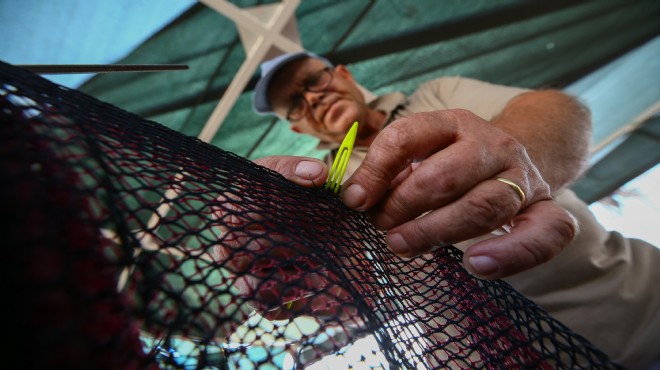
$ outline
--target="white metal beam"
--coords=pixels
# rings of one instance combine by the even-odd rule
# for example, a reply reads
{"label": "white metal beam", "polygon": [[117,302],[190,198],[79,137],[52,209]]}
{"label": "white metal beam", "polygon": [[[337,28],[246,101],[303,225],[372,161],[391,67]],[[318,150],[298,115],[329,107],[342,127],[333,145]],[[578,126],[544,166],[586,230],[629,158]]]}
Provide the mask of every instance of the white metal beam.
{"label": "white metal beam", "polygon": [[[203,3],[233,20],[238,28],[246,54],[245,60],[203,128],[198,137],[202,141],[209,142],[213,139],[224,120],[256,70],[263,60],[285,52],[293,52],[302,50],[295,20],[295,11],[301,0],[285,0],[281,3],[243,9],[239,8],[225,0],[198,0]],[[152,215],[148,222],[147,229],[155,235],[161,219],[168,213],[179,194],[179,188],[173,186],[166,191],[157,209]],[[138,236],[145,249],[153,248],[153,237],[149,233],[139,232]],[[183,181],[183,169],[174,178],[178,181]],[[129,270],[124,275],[130,274]]]}
{"label": "white metal beam", "polygon": [[201,2],[231,19],[237,25],[246,53],[246,58],[232,81],[209,118],[198,137],[202,141],[209,142],[213,140],[224,120],[262,61],[283,52],[294,52],[303,50],[295,23],[295,11],[301,0],[285,0],[281,3],[251,8],[241,9],[225,0],[198,0]]}

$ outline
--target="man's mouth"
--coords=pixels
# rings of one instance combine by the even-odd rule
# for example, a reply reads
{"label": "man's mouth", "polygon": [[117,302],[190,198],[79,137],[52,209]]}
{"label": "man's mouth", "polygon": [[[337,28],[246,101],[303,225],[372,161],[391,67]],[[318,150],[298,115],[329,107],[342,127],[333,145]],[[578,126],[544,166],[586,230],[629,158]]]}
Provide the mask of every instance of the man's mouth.
{"label": "man's mouth", "polygon": [[[331,100],[327,103],[323,104],[321,108],[323,109],[320,114],[319,121],[324,122],[325,122],[326,117],[333,107],[339,100],[340,99],[334,98],[335,99]],[[325,109],[322,108],[325,106]]]}

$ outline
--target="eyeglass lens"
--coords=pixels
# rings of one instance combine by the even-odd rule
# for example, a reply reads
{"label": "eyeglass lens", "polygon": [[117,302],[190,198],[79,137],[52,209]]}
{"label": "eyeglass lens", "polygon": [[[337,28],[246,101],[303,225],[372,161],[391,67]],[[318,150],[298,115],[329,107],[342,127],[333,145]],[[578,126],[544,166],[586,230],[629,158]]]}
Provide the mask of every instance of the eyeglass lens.
{"label": "eyeglass lens", "polygon": [[[315,92],[320,92],[325,90],[330,85],[333,76],[330,68],[327,67],[316,73],[306,80],[304,86],[304,91]],[[302,93],[293,98],[291,106],[287,115],[287,119],[292,120],[298,120],[302,118],[307,110],[308,104]]]}

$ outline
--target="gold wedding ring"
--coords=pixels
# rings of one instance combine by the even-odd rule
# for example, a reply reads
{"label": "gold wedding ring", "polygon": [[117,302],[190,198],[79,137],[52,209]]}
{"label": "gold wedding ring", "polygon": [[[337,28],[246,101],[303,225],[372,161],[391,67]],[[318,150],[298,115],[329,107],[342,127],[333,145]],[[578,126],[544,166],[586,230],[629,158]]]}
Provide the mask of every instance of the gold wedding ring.
{"label": "gold wedding ring", "polygon": [[522,204],[524,204],[526,199],[525,194],[519,185],[518,185],[512,181],[505,178],[499,177],[494,179],[508,185],[517,192],[521,200]]}

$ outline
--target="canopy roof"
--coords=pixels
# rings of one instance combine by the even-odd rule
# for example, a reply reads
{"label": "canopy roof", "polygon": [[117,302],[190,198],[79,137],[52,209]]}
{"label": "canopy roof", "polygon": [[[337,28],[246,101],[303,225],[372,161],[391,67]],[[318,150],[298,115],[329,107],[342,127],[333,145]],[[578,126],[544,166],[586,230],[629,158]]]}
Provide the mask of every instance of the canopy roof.
{"label": "canopy roof", "polygon": [[[324,152],[316,151],[316,139],[291,133],[286,124],[271,117],[257,115],[251,108],[252,90],[258,76],[257,66],[261,60],[297,46],[327,57],[334,62],[346,64],[358,82],[376,94],[394,91],[411,92],[422,82],[442,75],[463,75],[496,83],[535,88],[563,88],[586,101],[594,113],[594,149],[602,150],[617,137],[642,125],[657,112],[660,99],[659,61],[660,1],[625,2],[613,0],[588,1],[446,0],[366,0],[334,1],[330,0],[246,1],[200,0],[118,62],[122,64],[187,64],[191,69],[184,71],[145,73],[98,74],[79,88],[86,93],[191,136],[197,136],[219,147],[250,159],[276,154],[323,156]],[[619,183],[650,167],[660,156],[656,148],[656,158],[612,182]],[[216,115],[217,132],[203,130],[212,115]],[[225,100],[226,118],[216,109],[221,98]],[[275,24],[278,32],[267,30]],[[253,47],[261,41],[262,48]]]}

